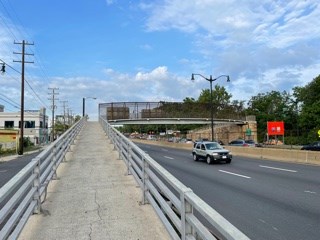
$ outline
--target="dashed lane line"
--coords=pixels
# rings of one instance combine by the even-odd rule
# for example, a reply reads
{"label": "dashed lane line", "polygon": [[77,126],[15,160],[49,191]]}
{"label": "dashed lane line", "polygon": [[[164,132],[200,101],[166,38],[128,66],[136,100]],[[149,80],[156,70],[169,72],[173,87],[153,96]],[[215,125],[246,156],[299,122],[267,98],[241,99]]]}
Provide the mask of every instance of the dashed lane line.
{"label": "dashed lane line", "polygon": [[218,170],[221,172],[233,175],[240,177],[241,177],[245,178],[250,179],[251,177],[243,175],[237,174],[235,173],[222,170]]}
{"label": "dashed lane line", "polygon": [[274,167],[269,166],[259,165],[260,167],[265,168],[276,170],[282,171],[293,172],[294,172],[294,173],[298,171],[294,170],[286,169]]}
{"label": "dashed lane line", "polygon": [[164,158],[171,159],[175,159],[173,158],[168,156],[164,156]]}
{"label": "dashed lane line", "polygon": [[317,193],[313,191],[306,190],[303,192],[313,194],[317,194]]}

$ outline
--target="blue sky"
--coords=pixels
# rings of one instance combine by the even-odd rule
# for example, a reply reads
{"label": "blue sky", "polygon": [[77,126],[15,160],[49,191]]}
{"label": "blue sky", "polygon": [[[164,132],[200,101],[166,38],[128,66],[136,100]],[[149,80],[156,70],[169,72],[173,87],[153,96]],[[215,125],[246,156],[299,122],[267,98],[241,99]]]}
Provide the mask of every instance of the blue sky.
{"label": "blue sky", "polygon": [[259,93],[274,91],[291,91],[294,86],[304,86],[320,74],[320,60],[319,56],[320,34],[319,22],[320,8],[318,0],[273,1],[269,0],[250,1],[240,0],[140,0],[132,1],[118,0],[80,1],[0,0],[0,59],[10,65],[13,69],[7,66],[7,73],[0,76],[0,104],[5,105],[7,111],[17,111],[20,104],[20,74],[14,70],[21,71],[21,64],[12,61],[22,57],[12,52],[21,52],[21,45],[12,44],[24,40],[35,45],[26,47],[26,52],[35,54],[26,57],[28,61],[34,61],[34,64],[26,64],[26,78],[25,109],[38,109],[44,106],[51,117],[48,88],[58,87],[57,115],[63,112],[62,101],[67,101],[67,107],[75,114],[82,115],[82,97],[96,97],[98,100],[86,99],[86,111],[91,119],[97,119],[97,103],[127,101],[181,101],[187,97],[198,97],[202,89],[209,88],[209,84],[205,79],[197,78],[195,82],[190,82],[191,73],[199,73],[203,75],[216,77],[225,74],[229,74],[232,82],[228,83],[222,77],[214,83],[224,86],[232,95],[234,100],[248,100]]}

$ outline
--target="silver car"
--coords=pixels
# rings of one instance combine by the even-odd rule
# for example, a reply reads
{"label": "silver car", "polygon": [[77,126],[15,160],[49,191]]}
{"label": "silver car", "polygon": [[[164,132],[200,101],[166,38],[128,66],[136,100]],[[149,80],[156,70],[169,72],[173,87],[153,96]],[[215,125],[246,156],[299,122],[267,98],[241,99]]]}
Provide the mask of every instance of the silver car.
{"label": "silver car", "polygon": [[223,161],[227,163],[231,163],[232,157],[232,153],[228,150],[223,148],[219,143],[215,142],[206,141],[204,142],[198,142],[194,143],[193,152],[192,150],[193,159],[194,161],[198,161],[200,159],[204,159],[206,160],[209,165],[213,162],[219,162]]}

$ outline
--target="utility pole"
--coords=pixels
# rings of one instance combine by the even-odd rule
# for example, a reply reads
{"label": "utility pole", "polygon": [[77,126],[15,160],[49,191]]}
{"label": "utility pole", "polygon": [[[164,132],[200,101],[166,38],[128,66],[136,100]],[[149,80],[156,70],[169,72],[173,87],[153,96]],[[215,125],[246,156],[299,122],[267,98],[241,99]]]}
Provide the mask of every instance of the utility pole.
{"label": "utility pole", "polygon": [[25,61],[25,55],[29,55],[33,56],[34,54],[25,53],[25,46],[28,45],[34,45],[34,43],[29,43],[24,40],[21,42],[14,42],[14,44],[17,44],[22,45],[22,51],[23,52],[19,53],[14,52],[14,54],[18,54],[22,55],[22,59],[21,61],[17,61],[13,60],[13,62],[21,62],[22,67],[21,74],[21,107],[20,126],[20,131],[19,148],[18,153],[19,155],[23,155],[23,142],[24,134],[24,79],[25,71],[24,64],[27,63],[35,63],[33,62]]}
{"label": "utility pole", "polygon": [[65,132],[66,128],[66,118],[65,120],[66,116],[66,103],[69,101],[61,101],[63,105],[63,128]]}
{"label": "utility pole", "polygon": [[54,96],[59,94],[55,91],[59,89],[60,88],[48,88],[49,90],[53,90],[51,91],[53,92],[48,94],[52,94],[52,97],[48,99],[53,101],[51,106],[52,110],[52,133],[51,142],[55,141],[54,140],[55,133],[54,122],[55,115],[54,114],[56,106],[55,104],[55,100],[58,100],[58,98],[54,98],[56,97]]}

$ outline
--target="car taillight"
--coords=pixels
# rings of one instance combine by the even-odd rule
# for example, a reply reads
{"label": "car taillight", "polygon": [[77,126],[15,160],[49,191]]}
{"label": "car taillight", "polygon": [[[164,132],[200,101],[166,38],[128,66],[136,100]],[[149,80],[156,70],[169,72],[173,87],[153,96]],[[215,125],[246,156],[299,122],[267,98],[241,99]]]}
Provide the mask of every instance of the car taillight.
{"label": "car taillight", "polygon": [[249,145],[246,143],[243,144],[244,147],[248,147]]}

